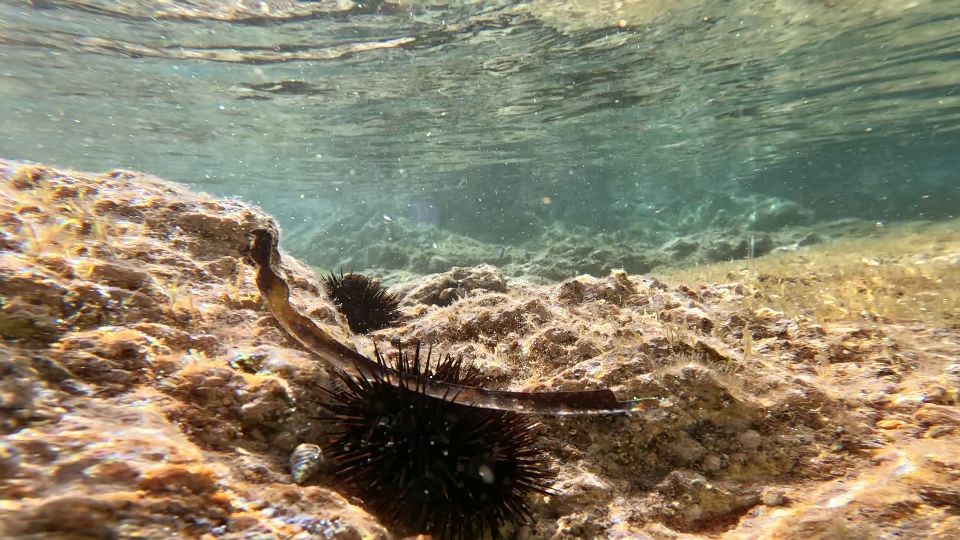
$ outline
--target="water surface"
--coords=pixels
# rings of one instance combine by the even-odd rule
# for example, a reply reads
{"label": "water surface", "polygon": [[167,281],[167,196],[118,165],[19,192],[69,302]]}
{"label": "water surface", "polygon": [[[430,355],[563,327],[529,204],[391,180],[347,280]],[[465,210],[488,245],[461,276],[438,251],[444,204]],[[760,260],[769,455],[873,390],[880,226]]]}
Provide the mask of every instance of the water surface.
{"label": "water surface", "polygon": [[[96,171],[127,167],[258,203],[284,223],[289,248],[318,265],[423,271],[431,265],[476,263],[462,251],[470,238],[491,256],[516,246],[529,255],[570,237],[650,250],[685,235],[747,230],[771,232],[852,217],[876,222],[951,218],[960,204],[960,0],[884,2],[774,0],[606,2],[250,2],[3,0],[0,6],[0,156]],[[437,262],[415,266],[411,249],[442,251]],[[358,259],[355,252],[377,242],[388,246]],[[418,240],[384,256],[399,236]],[[454,251],[443,251],[450,234],[462,235]]]}

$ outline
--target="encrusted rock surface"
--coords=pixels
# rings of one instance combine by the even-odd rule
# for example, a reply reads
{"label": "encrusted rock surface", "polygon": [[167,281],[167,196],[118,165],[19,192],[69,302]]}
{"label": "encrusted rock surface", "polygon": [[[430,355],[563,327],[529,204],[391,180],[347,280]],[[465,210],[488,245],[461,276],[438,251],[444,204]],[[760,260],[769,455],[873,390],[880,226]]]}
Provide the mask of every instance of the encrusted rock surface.
{"label": "encrusted rock surface", "polygon": [[[536,522],[518,533],[518,538],[762,538],[960,538],[960,333],[956,325],[934,326],[913,322],[852,317],[839,321],[800,311],[790,315],[758,304],[755,290],[741,283],[682,285],[616,271],[601,279],[584,276],[546,287],[512,282],[492,266],[456,269],[399,287],[408,319],[404,326],[367,336],[347,336],[309,269],[287,255],[283,265],[297,308],[367,353],[373,341],[420,339],[479,363],[491,387],[531,390],[613,389],[622,397],[659,397],[665,406],[633,416],[549,419],[542,445],[560,466],[555,495],[534,500]],[[292,452],[323,440],[327,429],[314,404],[330,377],[320,362],[288,340],[259,301],[251,265],[243,259],[249,230],[276,225],[259,210],[236,201],[215,199],[142,175],[121,171],[92,176],[0,161],[0,535],[4,538],[324,538],[351,539],[391,537],[356,501],[346,501],[322,474],[298,486],[288,472]],[[937,256],[957,259],[957,244]]]}
{"label": "encrusted rock surface", "polygon": [[[326,488],[294,486],[286,470],[287,457],[303,439],[317,439],[324,433],[310,404],[328,377],[316,360],[294,349],[261,307],[250,267],[243,261],[250,229],[274,226],[271,219],[252,207],[233,201],[213,199],[143,175],[120,171],[94,176],[0,162],[0,227],[3,249],[0,265],[0,420],[4,440],[0,444],[0,537],[169,538],[178,535],[213,538],[386,538],[386,531],[365,513]],[[288,278],[315,305],[319,291],[310,271],[291,261]]]}

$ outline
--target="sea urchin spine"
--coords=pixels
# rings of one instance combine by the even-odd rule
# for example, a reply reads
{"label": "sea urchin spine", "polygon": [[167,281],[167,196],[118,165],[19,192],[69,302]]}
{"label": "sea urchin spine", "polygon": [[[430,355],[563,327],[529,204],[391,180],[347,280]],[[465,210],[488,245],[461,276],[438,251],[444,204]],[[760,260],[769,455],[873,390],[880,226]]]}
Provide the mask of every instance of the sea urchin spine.
{"label": "sea urchin spine", "polygon": [[[455,384],[478,382],[478,372],[447,355],[431,370],[429,353],[422,363],[418,346],[413,357],[397,352],[391,368],[413,374],[417,383],[396,386],[380,378],[360,379],[342,375],[343,387],[322,405],[339,423],[340,433],[322,448],[338,486],[363,500],[369,511],[398,532],[428,534],[443,540],[469,540],[488,537],[498,538],[503,525],[518,525],[532,518],[526,500],[533,493],[548,494],[553,475],[548,458],[533,446],[541,426],[527,416],[505,411],[478,409],[457,403],[454,395],[441,399],[424,394],[422,381],[437,376]],[[378,362],[386,364],[384,357],[377,352]]]}
{"label": "sea urchin spine", "polygon": [[356,273],[349,273],[345,275],[341,272],[339,276],[333,273],[323,278],[323,285],[328,295],[346,319],[351,331],[360,334],[396,325],[402,317],[402,313],[399,309],[399,298],[382,287],[379,281]]}

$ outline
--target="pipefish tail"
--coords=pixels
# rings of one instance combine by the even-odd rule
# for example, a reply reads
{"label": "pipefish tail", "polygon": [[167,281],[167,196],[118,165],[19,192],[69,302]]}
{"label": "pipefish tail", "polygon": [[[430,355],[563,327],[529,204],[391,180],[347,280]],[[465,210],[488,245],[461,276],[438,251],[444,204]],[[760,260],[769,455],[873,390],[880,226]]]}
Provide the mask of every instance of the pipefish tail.
{"label": "pipefish tail", "polygon": [[278,235],[267,229],[258,229],[251,233],[250,257],[256,266],[256,282],[263,301],[283,329],[306,349],[339,371],[371,381],[382,380],[394,386],[422,387],[425,394],[440,399],[453,400],[462,405],[483,409],[507,411],[524,414],[535,414],[557,416],[575,416],[620,414],[659,407],[659,399],[637,399],[621,402],[610,389],[566,392],[523,392],[494,390],[465,386],[437,380],[417,378],[408,373],[403,373],[370,359],[336,340],[313,321],[296,311],[289,302],[290,288],[273,267],[279,264]]}

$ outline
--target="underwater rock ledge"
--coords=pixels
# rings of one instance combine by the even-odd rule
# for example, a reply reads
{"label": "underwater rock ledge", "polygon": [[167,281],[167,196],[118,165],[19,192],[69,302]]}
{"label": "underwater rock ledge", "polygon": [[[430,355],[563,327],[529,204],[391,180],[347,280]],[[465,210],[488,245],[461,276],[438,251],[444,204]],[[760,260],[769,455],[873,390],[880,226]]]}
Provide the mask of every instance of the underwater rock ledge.
{"label": "underwater rock ledge", "polygon": [[[622,398],[659,397],[670,405],[624,417],[543,419],[547,428],[539,446],[558,461],[557,494],[533,501],[535,522],[507,537],[564,539],[585,538],[952,538],[960,537],[960,330],[955,326],[932,327],[907,320],[823,320],[803,312],[789,316],[753,301],[756,291],[741,283],[669,285],[657,279],[614,271],[604,278],[581,277],[548,287],[513,284],[489,265],[426,278],[405,287],[403,325],[366,336],[349,336],[311,270],[285,254],[283,270],[296,308],[365,353],[378,341],[423,339],[441,352],[460,353],[480,367],[489,387],[514,390],[612,389]],[[0,536],[7,538],[392,538],[359,501],[345,499],[323,475],[298,486],[289,475],[288,461],[298,445],[322,442],[329,428],[314,406],[330,379],[322,364],[286,337],[261,303],[247,255],[249,231],[266,228],[278,233],[275,221],[251,205],[192,192],[181,186],[127,170],[95,175],[0,160],[0,507]],[[500,286],[458,287],[450,303],[431,300],[463,276]]]}

